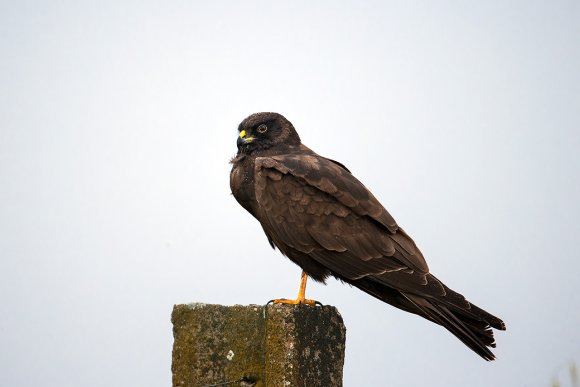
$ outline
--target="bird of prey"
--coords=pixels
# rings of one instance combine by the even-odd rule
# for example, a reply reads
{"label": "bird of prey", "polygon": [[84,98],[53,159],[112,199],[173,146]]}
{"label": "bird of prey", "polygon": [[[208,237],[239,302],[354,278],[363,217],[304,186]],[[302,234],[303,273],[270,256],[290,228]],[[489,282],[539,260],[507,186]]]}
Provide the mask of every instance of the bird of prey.
{"label": "bird of prey", "polygon": [[301,143],[300,137],[291,123],[282,115],[275,113],[255,113],[243,120],[238,127],[237,153],[231,162],[230,184],[233,195],[240,205],[259,221],[271,245],[303,269],[298,299],[294,300],[280,299],[275,302],[298,304],[311,304],[315,302],[304,297],[307,277],[323,283],[330,276],[352,285],[380,300],[408,312],[416,314],[444,327],[471,349],[487,361],[496,358],[488,347],[496,347],[492,329],[506,330],[506,326],[502,320],[469,302],[460,294],[452,290],[431,274],[423,255],[414,242],[366,187],[341,163],[319,155]]}

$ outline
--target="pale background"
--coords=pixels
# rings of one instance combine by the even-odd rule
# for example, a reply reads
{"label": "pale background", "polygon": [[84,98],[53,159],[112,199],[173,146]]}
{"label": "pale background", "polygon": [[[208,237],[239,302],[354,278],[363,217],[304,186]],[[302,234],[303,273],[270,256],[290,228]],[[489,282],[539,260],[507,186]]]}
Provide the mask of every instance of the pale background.
{"label": "pale background", "polygon": [[80,1],[0,2],[0,386],[166,386],[171,384],[172,304],[196,301],[225,304],[265,303],[270,298],[295,295],[301,270],[270,248],[259,226],[230,196],[228,160],[236,153],[236,127],[243,118],[256,111],[279,111],[294,123],[305,143],[319,153],[343,162],[368,186],[421,247],[433,272],[450,286],[506,321],[509,331],[497,333],[497,362],[484,362],[442,328],[377,301],[332,279],[327,287],[310,286],[309,296],[338,307],[348,328],[344,386],[548,386],[554,377],[565,379],[569,362],[580,357],[580,204],[580,2],[572,1],[312,2]]}

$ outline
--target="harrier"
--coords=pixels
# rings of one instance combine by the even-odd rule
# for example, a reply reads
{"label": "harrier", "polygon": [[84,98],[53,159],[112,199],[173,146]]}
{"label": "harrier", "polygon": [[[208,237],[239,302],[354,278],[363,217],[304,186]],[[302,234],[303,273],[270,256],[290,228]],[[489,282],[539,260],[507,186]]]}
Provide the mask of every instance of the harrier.
{"label": "harrier", "polygon": [[331,276],[350,284],[378,299],[405,311],[416,314],[444,327],[471,349],[487,361],[496,358],[488,347],[496,347],[492,329],[506,330],[503,321],[469,302],[460,294],[450,289],[430,273],[426,261],[414,242],[366,187],[341,163],[319,155],[301,143],[300,137],[291,123],[282,115],[275,113],[256,113],[244,119],[238,127],[237,154],[231,162],[230,186],[234,196],[241,206],[259,221],[271,246],[278,249],[303,270],[298,298],[294,300],[275,300],[280,303],[311,304],[315,302],[304,297],[307,277],[323,283]]}

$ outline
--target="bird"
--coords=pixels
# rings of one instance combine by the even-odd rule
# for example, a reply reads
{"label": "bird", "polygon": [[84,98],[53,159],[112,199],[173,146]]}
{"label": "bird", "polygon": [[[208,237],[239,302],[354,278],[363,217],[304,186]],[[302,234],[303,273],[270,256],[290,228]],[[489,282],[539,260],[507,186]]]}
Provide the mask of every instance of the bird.
{"label": "bird", "polygon": [[302,269],[298,296],[295,300],[277,299],[276,303],[313,305],[315,301],[305,298],[307,278],[322,283],[333,277],[401,310],[418,315],[445,328],[486,361],[494,360],[495,356],[490,349],[496,347],[493,329],[506,330],[506,325],[501,319],[467,301],[465,297],[449,288],[431,273],[422,253],[414,242],[370,191],[340,162],[319,155],[304,145],[292,123],[281,114],[270,112],[262,112],[249,115],[238,125],[237,152],[231,161],[230,186],[232,194],[239,204],[259,221],[271,247],[278,250]]}

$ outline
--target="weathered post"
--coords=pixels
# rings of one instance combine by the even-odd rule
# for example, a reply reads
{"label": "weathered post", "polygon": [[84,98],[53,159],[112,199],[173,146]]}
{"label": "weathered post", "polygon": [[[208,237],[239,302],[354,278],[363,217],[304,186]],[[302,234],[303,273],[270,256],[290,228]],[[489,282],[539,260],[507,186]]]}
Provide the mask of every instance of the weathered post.
{"label": "weathered post", "polygon": [[346,328],[337,309],[331,306],[283,305],[269,305],[227,306],[195,303],[187,305],[175,305],[172,314],[174,339],[172,369],[174,387],[233,386],[239,385],[262,387],[285,386],[342,386],[342,373],[344,358]]}

